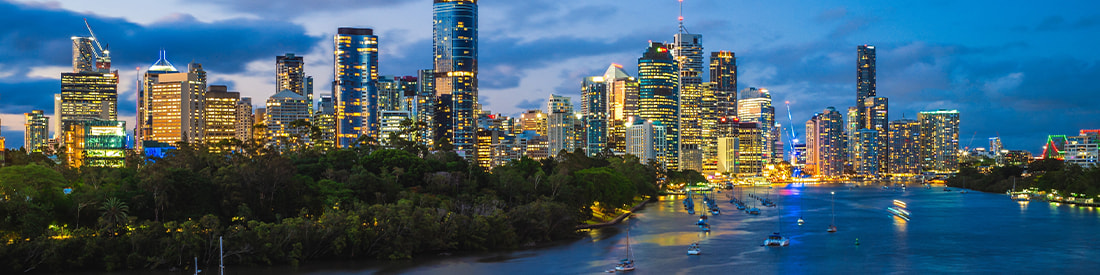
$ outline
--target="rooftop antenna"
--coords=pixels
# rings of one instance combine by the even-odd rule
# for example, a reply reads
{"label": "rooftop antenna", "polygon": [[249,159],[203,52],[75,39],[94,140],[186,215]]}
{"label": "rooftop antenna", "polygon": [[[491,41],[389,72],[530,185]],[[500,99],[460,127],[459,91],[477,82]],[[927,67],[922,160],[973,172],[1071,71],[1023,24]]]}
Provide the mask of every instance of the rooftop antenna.
{"label": "rooftop antenna", "polygon": [[678,19],[679,23],[679,32],[682,33],[690,33],[686,28],[683,23],[684,19],[683,12],[683,0],[678,0],[679,4],[679,15]]}

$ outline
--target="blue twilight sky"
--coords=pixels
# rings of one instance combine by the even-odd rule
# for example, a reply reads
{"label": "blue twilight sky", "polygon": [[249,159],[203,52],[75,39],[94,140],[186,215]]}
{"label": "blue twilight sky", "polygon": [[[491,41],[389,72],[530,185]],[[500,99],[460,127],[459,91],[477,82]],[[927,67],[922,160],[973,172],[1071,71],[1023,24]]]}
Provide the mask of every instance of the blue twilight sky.
{"label": "blue twilight sky", "polygon": [[[1046,134],[1074,134],[1081,128],[1100,128],[1100,63],[1100,1],[1074,1],[814,1],[685,0],[684,7],[686,29],[703,35],[705,51],[733,50],[739,59],[739,87],[766,87],[772,92],[779,117],[786,117],[783,101],[790,101],[795,128],[801,135],[808,117],[830,105],[842,110],[854,105],[856,46],[864,43],[878,46],[878,95],[890,98],[890,119],[914,118],[919,110],[958,109],[961,114],[961,146],[986,147],[988,136],[1001,136],[1007,148],[1039,152]],[[431,0],[238,0],[82,1],[0,0],[0,120],[8,148],[22,146],[23,114],[33,109],[53,110],[52,95],[60,90],[60,73],[71,70],[71,36],[86,34],[82,19],[87,17],[101,41],[110,44],[114,65],[121,73],[119,113],[133,127],[136,68],[152,65],[160,49],[166,50],[169,60],[180,68],[192,61],[204,64],[212,84],[224,84],[259,103],[274,93],[274,56],[290,52],[305,56],[307,73],[315,77],[317,94],[328,93],[332,76],[332,36],[339,26],[373,27],[381,45],[380,70],[384,76],[414,75],[417,69],[431,68]],[[601,74],[611,62],[623,64],[635,76],[637,59],[650,41],[670,41],[677,28],[677,0],[482,0],[480,4],[480,99],[486,109],[511,116],[531,108],[545,109],[546,98],[552,93],[578,98],[582,77]]]}

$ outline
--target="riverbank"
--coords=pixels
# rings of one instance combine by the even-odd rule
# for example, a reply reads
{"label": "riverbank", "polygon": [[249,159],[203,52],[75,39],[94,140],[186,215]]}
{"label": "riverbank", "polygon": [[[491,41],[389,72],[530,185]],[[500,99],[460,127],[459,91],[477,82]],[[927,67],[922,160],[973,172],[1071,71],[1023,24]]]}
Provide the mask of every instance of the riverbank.
{"label": "riverbank", "polygon": [[649,199],[645,199],[635,205],[629,210],[619,215],[615,218],[609,221],[603,223],[591,224],[587,224],[577,225],[575,229],[578,230],[583,230],[599,228],[615,225],[623,221],[627,217],[631,215],[635,212],[641,209],[648,203],[655,200],[653,197]]}

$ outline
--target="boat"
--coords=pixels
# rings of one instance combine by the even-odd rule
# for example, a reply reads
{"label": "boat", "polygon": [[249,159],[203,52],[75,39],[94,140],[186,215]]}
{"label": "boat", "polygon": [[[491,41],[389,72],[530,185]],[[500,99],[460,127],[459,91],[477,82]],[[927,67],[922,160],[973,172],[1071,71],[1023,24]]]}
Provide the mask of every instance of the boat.
{"label": "boat", "polygon": [[802,226],[804,223],[805,222],[803,218],[801,217],[797,220],[797,224],[800,226]]}
{"label": "boat", "polygon": [[772,234],[765,240],[764,245],[767,246],[789,246],[789,239],[785,237],[783,237],[779,232],[775,232]]}
{"label": "boat", "polygon": [[837,228],[835,225],[835,192],[831,192],[832,202],[832,211],[831,209],[832,215],[832,222],[829,226],[826,232],[833,233],[837,232]]}
{"label": "boat", "polygon": [[1009,195],[1012,200],[1026,202],[1030,200],[1030,198],[1027,192],[1016,192],[1015,189],[1015,176],[1013,179],[1013,186],[1012,191],[1008,192]]}
{"label": "boat", "polygon": [[697,242],[690,244],[688,251],[687,250],[687,255],[697,255],[701,254],[701,250],[699,246],[698,242]]}
{"label": "boat", "polygon": [[906,203],[902,201],[898,200],[893,200],[893,206],[886,209],[893,215],[898,217],[909,222],[911,213],[908,211]]}
{"label": "boat", "polygon": [[621,262],[615,266],[615,271],[630,271],[635,270],[635,263],[633,258],[632,251],[630,245],[630,235],[628,230],[626,239],[628,251],[627,257],[619,261]]}
{"label": "boat", "polygon": [[752,208],[746,211],[752,215],[759,215],[760,213],[760,209],[755,207]]}

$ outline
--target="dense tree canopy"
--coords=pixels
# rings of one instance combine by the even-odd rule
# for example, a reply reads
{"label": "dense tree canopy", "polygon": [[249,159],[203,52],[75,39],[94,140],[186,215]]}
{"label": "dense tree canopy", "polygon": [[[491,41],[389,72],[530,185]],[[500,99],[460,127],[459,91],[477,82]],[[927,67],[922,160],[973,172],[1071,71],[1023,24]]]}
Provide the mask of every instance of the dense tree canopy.
{"label": "dense tree canopy", "polygon": [[96,168],[68,169],[42,156],[9,151],[8,166],[0,169],[0,238],[0,272],[53,271],[81,268],[107,270],[188,267],[193,257],[198,257],[201,265],[217,263],[217,237],[224,236],[228,264],[294,264],[311,259],[348,258],[406,259],[427,252],[508,248],[576,236],[574,226],[592,218],[593,211],[609,211],[628,206],[638,196],[656,196],[658,171],[632,157],[589,157],[579,151],[539,162],[525,158],[485,171],[452,153],[434,153],[391,136],[392,149],[380,149],[367,140],[362,147],[325,150],[304,146],[282,153],[258,145],[238,142],[206,146],[181,146],[163,158],[147,159],[130,155],[127,168]]}

